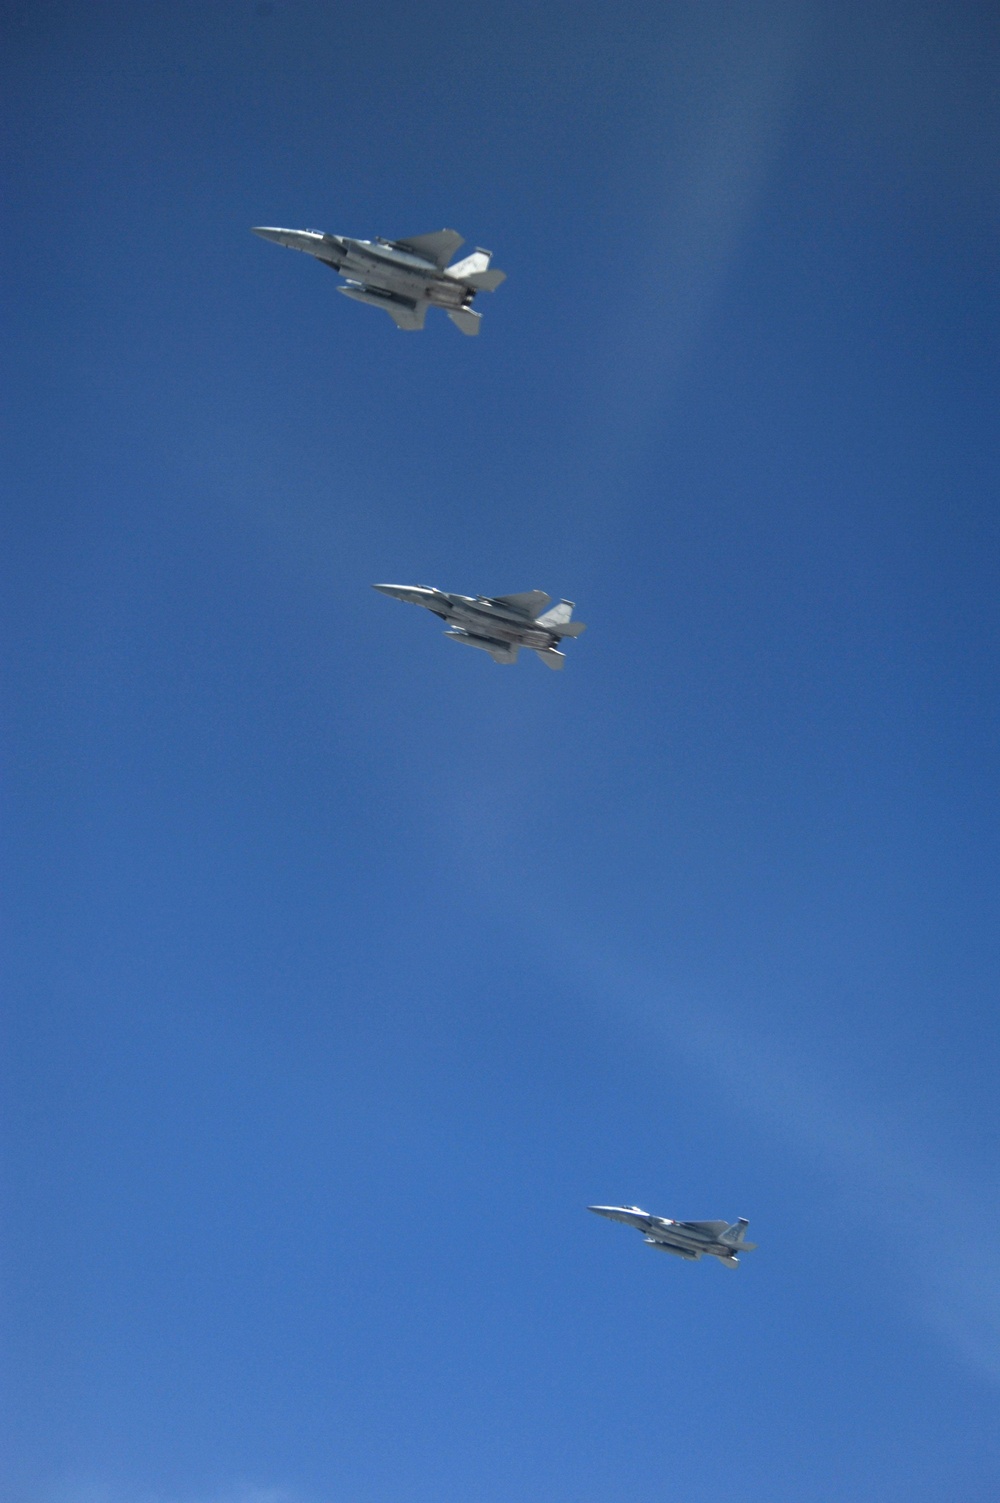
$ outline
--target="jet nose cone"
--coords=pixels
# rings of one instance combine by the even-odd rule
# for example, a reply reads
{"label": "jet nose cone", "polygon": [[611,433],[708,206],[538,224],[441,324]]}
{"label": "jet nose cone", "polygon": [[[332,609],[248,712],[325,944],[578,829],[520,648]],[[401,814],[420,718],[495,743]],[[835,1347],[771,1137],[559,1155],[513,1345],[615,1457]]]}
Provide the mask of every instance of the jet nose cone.
{"label": "jet nose cone", "polygon": [[253,233],[263,238],[277,243],[281,243],[281,237],[283,233],[287,233],[278,228],[264,227],[251,227]]}
{"label": "jet nose cone", "polygon": [[604,1217],[630,1226],[642,1228],[646,1224],[649,1214],[636,1206],[589,1206],[589,1210]]}
{"label": "jet nose cone", "polygon": [[433,588],[422,586],[406,586],[390,584],[374,584],[372,588],[392,598],[405,602],[426,605],[435,599],[437,593]]}

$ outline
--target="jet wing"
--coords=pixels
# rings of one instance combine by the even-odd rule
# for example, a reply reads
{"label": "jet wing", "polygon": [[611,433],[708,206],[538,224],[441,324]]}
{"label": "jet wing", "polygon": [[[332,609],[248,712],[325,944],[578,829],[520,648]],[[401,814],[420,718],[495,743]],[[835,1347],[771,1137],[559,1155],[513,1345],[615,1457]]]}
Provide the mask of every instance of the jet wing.
{"label": "jet wing", "polygon": [[428,304],[423,301],[413,304],[395,300],[385,301],[383,305],[396,324],[398,328],[405,330],[421,330],[424,326]]}
{"label": "jet wing", "polygon": [[437,232],[396,241],[392,243],[401,250],[408,251],[429,261],[441,269],[445,267],[455,253],[464,243],[464,238],[453,230],[445,229]]}
{"label": "jet wing", "polygon": [[404,298],[380,288],[358,282],[350,281],[336,289],[353,300],[385,309],[400,329],[409,330],[422,330],[428,304],[425,300]]}
{"label": "jet wing", "polygon": [[728,1230],[729,1222],[715,1220],[713,1221],[691,1221],[680,1223],[683,1227],[688,1228],[714,1238],[718,1238]]}
{"label": "jet wing", "polygon": [[517,644],[509,643],[458,627],[451,626],[444,634],[447,640],[488,651],[496,663],[505,664],[516,663],[520,649]]}
{"label": "jet wing", "polygon": [[534,620],[550,602],[551,598],[546,593],[539,590],[533,590],[527,592],[497,597],[491,597],[494,603],[512,608],[516,611],[523,612]]}

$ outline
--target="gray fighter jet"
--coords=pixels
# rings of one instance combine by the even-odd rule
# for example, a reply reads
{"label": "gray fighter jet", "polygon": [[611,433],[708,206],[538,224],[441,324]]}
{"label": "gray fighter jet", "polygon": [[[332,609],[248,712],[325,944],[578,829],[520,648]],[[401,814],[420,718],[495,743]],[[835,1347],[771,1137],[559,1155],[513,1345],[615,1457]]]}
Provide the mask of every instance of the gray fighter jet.
{"label": "gray fighter jet", "polygon": [[749,1222],[742,1218],[730,1225],[723,1220],[696,1222],[676,1221],[652,1215],[638,1207],[590,1206],[589,1211],[633,1227],[642,1232],[648,1245],[689,1260],[699,1260],[704,1253],[714,1256],[726,1267],[738,1268],[738,1254],[755,1250],[756,1244],[744,1240]]}
{"label": "gray fighter jet", "polygon": [[488,651],[498,664],[516,663],[520,647],[532,649],[549,668],[563,669],[565,655],[558,650],[561,639],[579,636],[585,629],[585,624],[571,620],[574,603],[563,600],[546,612],[551,597],[539,590],[499,597],[468,597],[447,593],[430,587],[377,584],[372,588],[394,598],[423,606],[450,624],[445,635],[449,640]]}
{"label": "gray fighter jet", "polygon": [[447,263],[464,242],[458,233],[449,229],[404,240],[359,240],[316,231],[255,227],[253,232],[272,242],[305,252],[342,274],[347,281],[337,289],[352,299],[385,309],[401,330],[422,330],[428,306],[441,306],[464,335],[478,335],[481,316],[470,307],[478,291],[493,291],[505,278],[505,272],[490,268],[491,252],[479,249],[450,267]]}

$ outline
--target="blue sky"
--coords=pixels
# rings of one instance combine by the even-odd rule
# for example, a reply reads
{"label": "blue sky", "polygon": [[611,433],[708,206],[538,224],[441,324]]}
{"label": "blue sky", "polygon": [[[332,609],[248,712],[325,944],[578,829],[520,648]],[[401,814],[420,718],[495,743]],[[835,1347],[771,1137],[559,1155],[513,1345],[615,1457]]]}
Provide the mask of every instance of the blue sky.
{"label": "blue sky", "polygon": [[[1000,1258],[997,1253],[998,883],[998,21],[987,4],[574,4],[10,3],[3,5],[8,379],[3,609],[5,647],[4,1498],[29,1503],[593,1503],[653,1492],[768,1501],[993,1499],[1000,1479]],[[330,273],[249,235],[262,222],[396,237],[453,225],[508,272],[473,342],[433,312],[419,337],[337,296]],[[371,592],[375,579],[494,594],[538,587],[574,599],[589,628],[558,678],[532,659],[508,670],[443,646],[435,621]],[[653,1256],[632,1233],[585,1215],[590,1202],[631,1201],[676,1217],[749,1217],[760,1248],[736,1274]]]}

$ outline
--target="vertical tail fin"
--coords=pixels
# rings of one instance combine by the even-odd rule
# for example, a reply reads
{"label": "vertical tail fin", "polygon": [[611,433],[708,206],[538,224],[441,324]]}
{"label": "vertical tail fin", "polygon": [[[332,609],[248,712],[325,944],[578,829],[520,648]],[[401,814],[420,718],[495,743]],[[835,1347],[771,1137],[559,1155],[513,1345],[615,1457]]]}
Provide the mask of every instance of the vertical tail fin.
{"label": "vertical tail fin", "polygon": [[570,621],[574,607],[574,603],[563,599],[542,615],[537,618],[539,624],[547,626],[562,625]]}
{"label": "vertical tail fin", "polygon": [[737,1222],[727,1228],[719,1240],[734,1246],[743,1244],[749,1224],[748,1220],[740,1218]]}
{"label": "vertical tail fin", "polygon": [[444,275],[452,279],[461,281],[477,290],[485,290],[492,291],[506,279],[506,274],[498,269],[490,269],[492,253],[478,247],[475,252],[446,268]]}
{"label": "vertical tail fin", "polygon": [[586,629],[583,622],[572,622],[571,618],[575,603],[561,599],[554,607],[536,618],[537,624],[560,636],[569,637],[577,637]]}
{"label": "vertical tail fin", "polygon": [[453,264],[446,269],[446,275],[456,279],[463,279],[471,275],[484,272],[488,269],[491,258],[491,252],[478,248],[477,250],[460,261]]}

